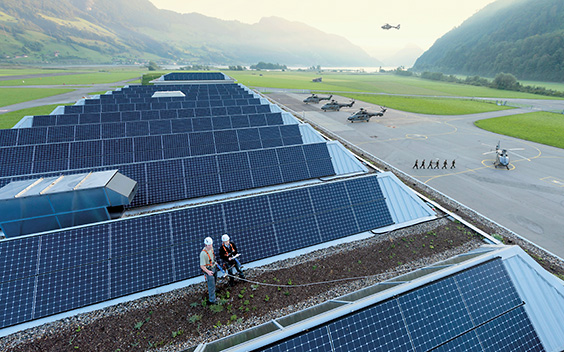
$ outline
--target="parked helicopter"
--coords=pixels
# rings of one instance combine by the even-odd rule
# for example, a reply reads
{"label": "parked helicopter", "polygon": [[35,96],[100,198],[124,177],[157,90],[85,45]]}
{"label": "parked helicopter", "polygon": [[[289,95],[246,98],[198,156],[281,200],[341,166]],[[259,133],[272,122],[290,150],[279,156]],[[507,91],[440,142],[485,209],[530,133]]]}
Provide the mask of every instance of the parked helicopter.
{"label": "parked helicopter", "polygon": [[323,106],[321,108],[324,112],[329,111],[341,111],[339,110],[343,107],[352,107],[355,101],[353,99],[350,103],[346,104],[341,104],[339,103],[335,100],[331,100],[331,101],[327,103]]}
{"label": "parked helicopter", "polygon": [[[503,149],[502,149],[500,145],[500,141],[499,140],[495,150],[496,151],[494,151],[483,153],[485,156],[485,154],[496,153],[496,158],[494,162],[493,163],[496,169],[498,166],[502,167],[506,167],[506,169],[510,169],[509,168],[510,159],[508,154],[508,149]],[[512,148],[514,149],[509,149],[509,150],[523,150],[523,148]]]}
{"label": "parked helicopter", "polygon": [[329,97],[320,97],[315,94],[313,94],[302,101],[305,103],[312,103],[316,104],[323,100],[329,100],[333,97],[332,96],[331,94]]}
{"label": "parked helicopter", "polygon": [[378,112],[369,112],[363,108],[359,108],[361,109],[352,115],[350,116],[346,119],[352,123],[356,121],[364,121],[369,122],[370,118],[375,116],[382,117],[387,110],[387,109],[381,106],[381,110]]}
{"label": "parked helicopter", "polygon": [[400,28],[400,24],[396,25],[398,26],[393,26],[387,23],[384,25],[380,27],[385,30],[390,30],[388,29],[394,28],[399,30]]}

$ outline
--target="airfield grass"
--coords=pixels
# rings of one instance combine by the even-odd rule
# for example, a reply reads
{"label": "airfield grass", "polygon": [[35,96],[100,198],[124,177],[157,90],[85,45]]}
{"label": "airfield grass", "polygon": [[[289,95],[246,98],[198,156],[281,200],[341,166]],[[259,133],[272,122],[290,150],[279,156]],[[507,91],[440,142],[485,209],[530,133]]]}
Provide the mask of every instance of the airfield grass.
{"label": "airfield grass", "polygon": [[353,94],[342,94],[352,99],[359,100],[373,104],[380,105],[390,108],[402,111],[425,114],[436,115],[457,115],[470,114],[511,109],[512,107],[498,105],[493,102],[487,102],[480,100],[461,99],[451,98],[427,98],[383,95]]}
{"label": "airfield grass", "polygon": [[52,105],[46,105],[38,107],[23,109],[2,114],[0,114],[0,129],[7,129],[11,128],[25,116],[45,115],[50,114],[57,106],[66,105],[70,104],[54,104]]}
{"label": "airfield grass", "polygon": [[475,122],[475,126],[496,133],[510,136],[525,140],[552,146],[564,149],[564,139],[561,137],[564,136],[564,115],[547,112],[534,112],[530,113],[479,120]]}
{"label": "airfield grass", "polygon": [[11,105],[24,102],[43,98],[66,93],[73,91],[73,89],[61,89],[35,88],[0,88],[0,107]]}
{"label": "airfield grass", "polygon": [[38,77],[14,80],[0,81],[0,86],[20,86],[43,85],[82,85],[97,84],[110,83],[133,79],[138,79],[135,81],[130,82],[131,84],[140,83],[140,78],[143,72],[137,71],[130,72],[98,72],[94,73],[90,72],[67,75],[44,77]]}
{"label": "airfield grass", "polygon": [[[240,83],[249,87],[259,87],[285,89],[298,89],[326,93],[360,92],[429,96],[452,96],[498,98],[549,99],[555,98],[545,96],[466,85],[454,83],[427,80],[416,77],[408,77],[385,73],[364,74],[358,73],[325,72],[321,74],[313,72],[282,71],[222,71],[235,79]],[[322,82],[316,83],[311,80],[318,77],[322,77]]]}

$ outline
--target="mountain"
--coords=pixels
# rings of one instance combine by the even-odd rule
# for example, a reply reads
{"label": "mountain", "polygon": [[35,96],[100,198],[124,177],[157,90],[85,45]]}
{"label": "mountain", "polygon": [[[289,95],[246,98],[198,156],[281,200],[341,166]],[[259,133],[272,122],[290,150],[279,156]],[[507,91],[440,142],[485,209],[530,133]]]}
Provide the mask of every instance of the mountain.
{"label": "mountain", "polygon": [[184,14],[158,9],[148,0],[0,0],[0,61],[18,62],[83,63],[127,63],[150,60],[199,64],[252,64],[261,61],[296,66],[378,66],[380,62],[342,37],[325,33],[302,23],[292,22],[276,17],[263,18],[260,22],[250,25],[235,21],[225,21],[194,13]]}
{"label": "mountain", "polygon": [[551,81],[562,81],[564,77],[564,0],[499,0],[489,5],[437,40],[431,48],[418,58],[413,69],[420,72],[429,71],[492,77],[499,73],[510,73],[521,79]]}

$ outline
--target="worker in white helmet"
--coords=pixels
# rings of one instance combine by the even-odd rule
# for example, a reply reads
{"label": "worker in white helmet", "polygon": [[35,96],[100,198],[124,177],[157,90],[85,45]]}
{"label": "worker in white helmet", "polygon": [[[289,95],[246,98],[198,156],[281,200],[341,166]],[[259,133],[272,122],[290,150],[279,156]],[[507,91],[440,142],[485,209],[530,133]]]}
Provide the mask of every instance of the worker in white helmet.
{"label": "worker in white helmet", "polygon": [[220,257],[222,260],[229,275],[229,282],[230,286],[234,286],[234,277],[237,271],[239,277],[243,279],[245,278],[243,273],[241,264],[238,258],[240,254],[238,253],[237,248],[234,242],[230,240],[229,234],[224,234],[222,237],[222,244],[219,250]]}
{"label": "worker in white helmet", "polygon": [[200,254],[200,267],[204,273],[207,282],[208,288],[209,300],[210,304],[216,304],[216,298],[215,293],[217,277],[217,264],[213,248],[213,241],[211,237],[206,237],[204,240],[205,247],[203,249]]}

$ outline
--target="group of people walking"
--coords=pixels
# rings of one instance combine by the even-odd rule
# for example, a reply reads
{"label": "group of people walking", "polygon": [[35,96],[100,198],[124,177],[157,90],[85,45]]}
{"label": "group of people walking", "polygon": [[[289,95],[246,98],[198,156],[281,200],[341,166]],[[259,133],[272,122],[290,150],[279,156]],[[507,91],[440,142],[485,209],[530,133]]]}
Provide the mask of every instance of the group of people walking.
{"label": "group of people walking", "polygon": [[229,282],[230,286],[234,286],[235,275],[238,274],[239,278],[244,279],[245,277],[242,268],[242,266],[238,258],[240,255],[235,244],[226,233],[221,238],[222,244],[219,249],[219,256],[222,263],[221,265],[217,262],[213,246],[213,239],[207,236],[204,240],[204,245],[205,245],[200,254],[200,267],[204,274],[207,284],[210,304],[216,304],[215,290],[218,274],[220,271],[224,276],[229,275]]}
{"label": "group of people walking", "polygon": [[[434,161],[433,160],[429,160],[427,164],[425,159],[422,160],[420,164],[419,163],[418,159],[416,159],[414,165],[413,164],[413,169],[439,169],[440,160],[438,159]],[[447,169],[447,167],[448,163],[445,159],[442,165],[442,169]],[[451,169],[455,168],[455,161],[453,158],[450,168]]]}

